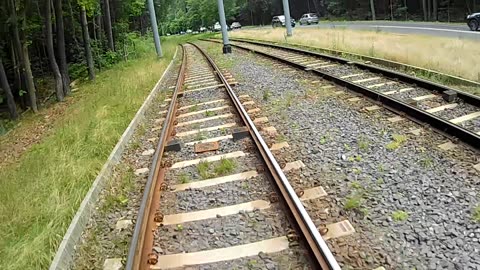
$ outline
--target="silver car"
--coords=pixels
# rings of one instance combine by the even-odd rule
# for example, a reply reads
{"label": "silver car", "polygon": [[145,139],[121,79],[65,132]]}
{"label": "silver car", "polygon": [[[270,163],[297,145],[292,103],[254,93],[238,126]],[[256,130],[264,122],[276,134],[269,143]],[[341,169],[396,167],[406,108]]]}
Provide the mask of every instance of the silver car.
{"label": "silver car", "polygon": [[317,24],[319,23],[319,19],[317,15],[314,13],[306,13],[308,14],[304,14],[299,20],[300,25],[308,24],[307,25],[313,24]]}

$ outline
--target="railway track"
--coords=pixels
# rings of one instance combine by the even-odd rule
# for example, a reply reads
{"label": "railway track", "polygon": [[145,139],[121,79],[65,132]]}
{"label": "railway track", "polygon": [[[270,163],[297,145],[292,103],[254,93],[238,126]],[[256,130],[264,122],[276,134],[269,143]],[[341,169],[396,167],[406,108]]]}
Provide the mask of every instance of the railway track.
{"label": "railway track", "polygon": [[249,96],[236,96],[231,84],[235,84],[235,79],[226,71],[220,70],[205,52],[192,44],[183,46],[183,61],[173,95],[168,110],[162,112],[165,119],[143,196],[127,260],[126,269],[166,269],[188,267],[203,269],[219,268],[224,269],[259,267],[263,269],[291,268],[314,269],[341,269],[327,245],[326,240],[355,232],[348,221],[331,224],[314,224],[304,208],[303,203],[328,196],[321,186],[316,186],[306,189],[294,190],[284,174],[290,171],[299,170],[303,164],[300,160],[279,164],[271,153],[287,148],[288,144],[274,142],[275,128],[268,125],[268,119],[264,117]]}
{"label": "railway track", "polygon": [[[375,66],[365,63],[355,62],[336,57],[305,50],[256,41],[234,39],[232,46],[253,52],[321,76],[325,79],[364,95],[376,101],[381,105],[399,114],[410,118],[415,121],[429,125],[444,134],[464,142],[477,149],[480,149],[480,98],[476,96],[449,88],[432,82]],[[401,117],[391,118],[392,122],[401,120]],[[379,106],[372,106],[371,111],[380,108]]]}

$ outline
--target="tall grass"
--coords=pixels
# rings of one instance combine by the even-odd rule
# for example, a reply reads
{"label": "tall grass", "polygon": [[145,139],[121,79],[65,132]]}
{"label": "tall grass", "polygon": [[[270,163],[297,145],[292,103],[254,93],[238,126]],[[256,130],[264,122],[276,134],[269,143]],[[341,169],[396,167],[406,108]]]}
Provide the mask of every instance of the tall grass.
{"label": "tall grass", "polygon": [[17,163],[3,168],[0,173],[0,269],[47,269],[70,222],[88,189],[121,135],[169,63],[174,53],[179,38],[164,40],[163,46],[165,57],[159,61],[155,54],[152,42],[139,44],[141,54],[138,59],[117,64],[109,70],[99,73],[96,82],[88,82],[80,85],[74,96],[75,101],[55,123],[51,131],[41,142],[25,152]]}
{"label": "tall grass", "polygon": [[258,39],[279,42],[289,42],[344,51],[377,57],[434,70],[476,81],[480,81],[480,72],[478,68],[478,59],[480,59],[480,47],[478,41],[458,38],[450,38],[416,35],[409,35],[383,32],[379,31],[355,31],[339,27],[334,29],[306,28],[294,30],[294,35],[286,40],[283,29],[251,29],[231,32],[233,37]]}

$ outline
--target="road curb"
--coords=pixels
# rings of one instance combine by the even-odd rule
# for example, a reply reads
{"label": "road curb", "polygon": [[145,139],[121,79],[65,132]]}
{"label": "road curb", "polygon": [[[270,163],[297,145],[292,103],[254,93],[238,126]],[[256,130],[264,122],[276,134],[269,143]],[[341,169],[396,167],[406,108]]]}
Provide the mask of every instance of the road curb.
{"label": "road curb", "polygon": [[60,244],[49,268],[51,270],[61,270],[68,269],[75,253],[75,248],[90,218],[96,204],[99,195],[104,188],[106,179],[111,176],[113,168],[120,160],[125,147],[139,124],[143,119],[146,111],[152,104],[152,102],[159,92],[159,85],[164,79],[166,74],[172,67],[178,51],[178,46],[174,55],[168,66],[163,73],[161,77],[157,82],[132,120],[122,135],[115,147],[112,151],[82,202],[67,230]]}

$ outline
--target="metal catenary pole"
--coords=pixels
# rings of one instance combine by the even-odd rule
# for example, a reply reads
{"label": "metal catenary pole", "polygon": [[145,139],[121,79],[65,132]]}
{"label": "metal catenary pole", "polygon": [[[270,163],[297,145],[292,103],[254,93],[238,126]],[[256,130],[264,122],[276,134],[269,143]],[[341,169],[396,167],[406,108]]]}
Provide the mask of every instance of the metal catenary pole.
{"label": "metal catenary pole", "polygon": [[148,0],[148,7],[150,15],[151,25],[153,31],[155,46],[158,58],[163,56],[162,47],[161,49],[160,39],[158,31],[158,27],[156,17],[154,5],[153,0]]}
{"label": "metal catenary pole", "polygon": [[283,6],[285,18],[285,23],[287,31],[287,36],[292,36],[292,28],[291,19],[290,15],[289,4],[288,0],[283,0]]}
{"label": "metal catenary pole", "polygon": [[226,20],[225,15],[223,0],[218,0],[218,8],[220,20],[221,28],[222,32],[223,46],[223,52],[224,54],[231,53],[231,45],[229,44],[229,40],[228,36]]}

